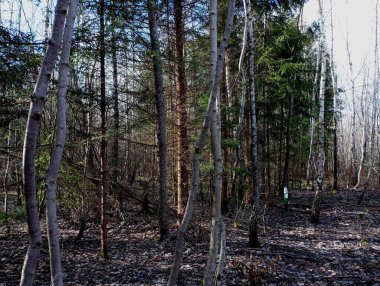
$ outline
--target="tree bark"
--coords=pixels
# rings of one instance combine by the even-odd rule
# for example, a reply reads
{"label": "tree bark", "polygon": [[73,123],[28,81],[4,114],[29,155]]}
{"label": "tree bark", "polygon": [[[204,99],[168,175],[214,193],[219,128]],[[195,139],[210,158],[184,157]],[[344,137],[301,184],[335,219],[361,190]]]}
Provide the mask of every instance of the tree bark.
{"label": "tree bark", "polygon": [[53,69],[58,53],[59,48],[61,44],[64,26],[68,5],[68,0],[58,0],[56,7],[51,39],[48,42],[48,46],[42,64],[34,91],[31,97],[30,107],[26,127],[23,154],[23,177],[25,202],[29,239],[29,245],[22,269],[21,276],[20,285],[31,285],[33,284],[37,260],[40,255],[41,244],[42,240],[41,233],[41,228],[39,220],[37,199],[36,192],[36,174],[35,161],[38,137],[42,112],[46,98],[46,93]]}
{"label": "tree bark", "polygon": [[176,53],[176,82],[177,104],[177,119],[178,137],[177,170],[178,177],[177,182],[177,211],[179,222],[182,218],[185,210],[186,198],[188,194],[188,178],[189,174],[187,166],[189,161],[187,159],[189,150],[187,132],[187,105],[186,82],[185,68],[184,47],[184,38],[183,5],[183,0],[174,0],[174,11],[175,31]]}
{"label": "tree bark", "polygon": [[291,119],[293,111],[293,107],[294,95],[295,94],[291,93],[288,100],[288,113],[287,117],[286,134],[286,138],[285,155],[284,162],[283,177],[281,191],[285,187],[289,187],[289,168],[290,156],[291,138]]}
{"label": "tree bark", "polygon": [[66,124],[66,114],[67,110],[66,101],[66,95],[69,78],[69,63],[73,31],[78,3],[78,0],[71,0],[69,4],[68,13],[66,19],[66,24],[64,30],[63,41],[59,72],[59,82],[57,100],[56,131],[54,148],[53,148],[51,160],[46,173],[46,207],[47,229],[47,234],[49,247],[50,265],[51,284],[57,286],[63,285],[62,271],[61,266],[61,257],[59,239],[59,230],[57,220],[57,207],[56,203],[57,187],[58,174],[63,153],[67,127]]}
{"label": "tree bark", "polygon": [[182,221],[177,233],[176,248],[175,247],[174,259],[168,283],[168,286],[175,286],[183,253],[184,237],[192,217],[193,213],[196,196],[196,191],[199,184],[200,172],[200,158],[205,142],[208,131],[210,127],[210,123],[212,108],[214,108],[217,96],[220,86],[222,68],[224,63],[225,53],[231,32],[235,9],[235,0],[231,0],[229,3],[228,14],[226,21],[224,34],[221,43],[219,54],[217,58],[215,78],[212,91],[209,100],[207,109],[202,127],[198,141],[196,143],[193,158],[193,164],[191,184],[187,205]]}
{"label": "tree bark", "polygon": [[[219,242],[220,227],[222,219],[221,214],[221,201],[222,179],[223,169],[222,164],[221,143],[220,120],[220,88],[218,88],[214,105],[211,111],[210,127],[212,146],[214,161],[214,185],[212,205],[212,216],[210,238],[209,249],[209,253],[203,280],[203,285],[210,286],[214,279]],[[210,59],[210,87],[210,94],[215,83],[216,67],[213,63],[217,61],[216,49],[217,49],[217,0],[212,0],[209,2],[210,8],[210,44],[211,48]],[[223,76],[223,71],[221,71],[221,72]]]}
{"label": "tree bark", "polygon": [[307,165],[307,171],[306,180],[308,186],[311,180],[313,186],[314,182],[314,146],[315,124],[315,102],[317,91],[319,73],[320,59],[320,43],[319,41],[317,48],[316,69],[313,84],[312,92],[311,96],[310,119],[310,136],[309,155]]}
{"label": "tree bark", "polygon": [[325,27],[325,23],[323,9],[322,0],[319,0],[319,10],[321,21],[321,77],[320,81],[319,104],[319,149],[318,168],[317,187],[312,207],[311,212],[310,222],[314,224],[318,224],[320,219],[320,197],[322,192],[324,188],[325,170],[325,149],[324,122],[325,92],[326,70],[326,48]]}
{"label": "tree bark", "polygon": [[351,80],[350,78],[351,84],[352,106],[352,115],[351,136],[351,156],[352,184],[355,186],[357,183],[358,165],[357,161],[356,140],[356,115],[355,88],[355,79],[353,73],[352,63],[350,49],[349,51],[348,36],[346,45],[348,58],[350,68]]}
{"label": "tree bark", "polygon": [[[116,19],[116,4],[115,0],[113,0],[112,3],[113,8],[112,15],[111,38],[111,43],[113,79],[112,101],[113,103],[113,134],[112,147],[111,162],[112,166],[111,181],[113,185],[117,185],[118,181],[119,173],[119,128],[120,124],[119,113],[119,93],[118,72],[117,49],[117,36],[115,32]],[[117,197],[118,202],[119,206],[119,211],[122,212],[123,210],[123,203],[122,190],[118,190]],[[114,188],[113,186],[112,191],[114,195]]]}
{"label": "tree bark", "polygon": [[251,126],[251,157],[252,179],[252,186],[254,202],[251,211],[249,229],[249,247],[259,247],[258,230],[258,219],[260,212],[260,188],[258,162],[258,153],[257,130],[256,105],[256,99],[254,77],[255,76],[254,69],[254,34],[252,13],[250,0],[245,0],[244,5],[247,23],[248,39],[249,70],[249,84],[250,104]]}
{"label": "tree bark", "polygon": [[333,9],[332,0],[330,0],[330,12],[331,18],[330,16],[331,24],[331,50],[330,55],[332,84],[333,90],[333,130],[332,128],[333,136],[333,190],[337,190],[338,186],[338,145],[337,130],[338,126],[337,111],[338,90],[337,85],[337,77],[335,72],[334,53],[334,40],[333,13]]}
{"label": "tree bark", "polygon": [[239,60],[239,73],[241,77],[241,86],[242,90],[240,102],[240,107],[237,127],[236,128],[235,137],[238,143],[236,150],[236,158],[234,174],[234,193],[236,197],[236,206],[238,206],[242,198],[240,195],[242,187],[243,181],[243,177],[241,173],[241,169],[243,165],[243,160],[242,137],[242,132],[244,120],[244,116],[246,96],[246,77],[244,63],[244,59],[246,54],[247,46],[247,20],[246,18],[245,23],[243,37],[242,47]]}
{"label": "tree bark", "polygon": [[168,220],[167,189],[167,156],[166,127],[166,102],[163,85],[163,77],[162,62],[159,47],[158,29],[157,25],[156,6],[155,0],[148,0],[149,28],[150,32],[151,46],[153,53],[152,59],[153,59],[154,74],[155,80],[155,85],[156,107],[158,115],[158,130],[157,134],[158,144],[159,170],[159,210],[158,214],[159,218],[160,240],[164,239],[169,235]]}
{"label": "tree bark", "polygon": [[101,185],[101,257],[107,260],[109,259],[108,249],[107,210],[107,204],[109,189],[109,172],[107,164],[107,117],[106,110],[107,106],[106,99],[106,92],[105,59],[105,0],[100,0],[99,5],[100,26],[99,43],[100,47],[99,51],[100,53],[100,94],[101,98],[100,102],[101,120],[101,138],[100,161]]}

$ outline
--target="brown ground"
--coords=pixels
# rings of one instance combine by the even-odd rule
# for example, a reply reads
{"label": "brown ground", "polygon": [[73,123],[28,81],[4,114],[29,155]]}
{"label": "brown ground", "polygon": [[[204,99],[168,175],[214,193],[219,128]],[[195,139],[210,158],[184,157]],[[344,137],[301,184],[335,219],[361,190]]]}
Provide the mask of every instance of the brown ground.
{"label": "brown ground", "polygon": [[[334,194],[326,192],[322,205],[321,223],[315,227],[308,222],[308,210],[313,194],[309,191],[291,191],[290,209],[286,213],[280,202],[267,206],[261,226],[261,249],[247,249],[247,215],[242,211],[232,218],[227,219],[227,258],[223,285],[293,285],[380,285],[380,191],[368,191],[361,206],[356,205],[357,192],[349,190],[342,190]],[[63,253],[64,280],[66,285],[165,285],[169,274],[175,243],[175,238],[162,243],[158,243],[156,216],[139,214],[136,209],[127,213],[125,223],[113,221],[110,225],[110,261],[105,261],[99,258],[99,230],[97,225],[90,224],[82,241],[78,243],[73,242],[78,229],[75,225],[65,222],[60,222]],[[186,240],[185,253],[177,285],[200,285],[207,257],[209,228],[209,216],[206,206],[198,202],[198,211]],[[28,245],[25,225],[16,224],[11,227],[11,234],[7,239],[5,227],[0,227],[0,285],[17,285],[25,253]],[[35,285],[49,285],[49,271],[47,243],[45,238],[37,271]]]}

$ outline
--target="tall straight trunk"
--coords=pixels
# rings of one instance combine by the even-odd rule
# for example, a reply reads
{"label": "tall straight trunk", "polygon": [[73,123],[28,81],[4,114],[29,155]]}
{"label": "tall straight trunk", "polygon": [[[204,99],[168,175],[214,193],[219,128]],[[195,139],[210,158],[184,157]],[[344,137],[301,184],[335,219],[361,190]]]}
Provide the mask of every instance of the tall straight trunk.
{"label": "tall straight trunk", "polygon": [[[113,8],[112,13],[111,36],[112,67],[113,83],[112,97],[113,107],[113,134],[112,147],[111,162],[112,166],[111,181],[114,186],[116,186],[118,181],[119,171],[119,127],[120,123],[119,116],[119,97],[118,74],[117,47],[117,42],[115,29],[116,21],[116,5],[115,0],[113,0],[112,3]],[[123,205],[122,190],[118,190],[117,197],[119,205],[119,211],[123,211]]]}
{"label": "tall straight trunk", "polygon": [[[210,95],[207,109],[202,127],[198,141],[196,143],[193,158],[193,164],[191,184],[187,205],[182,221],[177,233],[177,237],[173,263],[168,283],[168,286],[175,286],[183,253],[184,237],[192,217],[196,198],[196,192],[199,184],[200,174],[200,159],[210,125],[212,110],[215,106],[218,92],[220,87],[221,75],[224,62],[226,48],[230,37],[234,15],[235,9],[235,0],[230,0],[228,10],[228,15],[226,19],[225,29],[219,52],[217,59],[215,71],[215,78],[211,94]],[[216,10],[211,10],[210,13],[216,13]]]}
{"label": "tall straight trunk", "polygon": [[155,88],[156,106],[158,117],[158,130],[157,134],[158,146],[159,168],[159,209],[158,214],[159,218],[160,238],[162,240],[166,238],[169,234],[168,221],[167,188],[167,161],[166,122],[166,102],[163,85],[163,76],[162,63],[159,46],[158,29],[157,24],[156,5],[155,0],[148,0],[147,4],[149,17],[149,25],[151,44],[151,48],[154,53],[152,58],[153,62],[155,82]]}
{"label": "tall straight trunk", "polygon": [[352,184],[355,186],[357,183],[358,164],[357,160],[356,141],[356,111],[355,90],[355,79],[353,73],[352,63],[350,49],[349,51],[348,36],[346,45],[348,58],[350,69],[350,77],[351,85],[352,107],[352,113],[351,134],[351,168]]}
{"label": "tall straight trunk", "polygon": [[188,178],[189,174],[187,166],[189,161],[187,160],[189,147],[188,145],[187,126],[187,107],[186,80],[185,69],[184,46],[184,32],[183,9],[183,0],[174,0],[174,11],[176,54],[176,82],[177,104],[177,117],[178,139],[177,168],[178,180],[177,189],[178,203],[177,212],[179,220],[181,220],[185,211],[186,198],[188,194]]}
{"label": "tall straight trunk", "polygon": [[282,171],[281,173],[282,168],[281,167],[282,161],[283,143],[282,145],[283,139],[283,134],[282,130],[284,129],[284,106],[282,102],[281,104],[281,109],[280,107],[281,112],[280,115],[281,113],[280,119],[281,117],[280,124],[280,137],[278,141],[278,163],[277,172],[278,170],[277,177],[277,186],[278,184],[277,194],[282,192],[283,188],[282,181]]}
{"label": "tall straight trunk", "polygon": [[252,185],[254,201],[251,212],[249,230],[249,247],[259,247],[258,230],[258,219],[260,211],[260,188],[258,164],[257,128],[256,107],[256,101],[254,77],[254,38],[253,21],[250,0],[244,0],[245,18],[247,21],[248,43],[249,67],[249,86],[250,104],[251,126],[251,151]]}
{"label": "tall straight trunk", "polygon": [[101,257],[105,259],[109,259],[108,251],[107,218],[107,202],[109,190],[109,174],[107,162],[107,135],[106,92],[105,59],[105,0],[100,0],[99,5],[100,31],[99,37],[100,53],[100,94],[101,98],[100,102],[101,120],[101,139],[100,158],[101,192]]}
{"label": "tall straight trunk", "polygon": [[330,58],[331,70],[330,68],[331,73],[333,92],[334,97],[333,100],[333,131],[332,129],[333,135],[333,190],[337,190],[338,186],[338,146],[337,129],[338,125],[337,112],[337,100],[338,94],[337,81],[337,77],[335,72],[334,53],[334,35],[333,30],[334,32],[333,21],[333,9],[332,0],[330,0],[330,12],[331,18],[330,16],[331,32],[331,50],[330,54],[331,60]]}
{"label": "tall straight trunk", "polygon": [[[221,209],[221,201],[222,179],[223,170],[222,163],[220,121],[220,88],[217,89],[216,100],[212,108],[210,118],[210,126],[212,146],[214,161],[214,185],[212,205],[212,217],[209,248],[209,253],[203,280],[203,285],[207,286],[211,286],[215,275],[216,261],[218,252],[220,228],[222,222]],[[209,88],[211,94],[215,81],[216,67],[212,64],[217,61],[217,55],[212,48],[217,47],[217,17],[216,13],[217,9],[217,0],[212,0],[209,2],[210,8],[210,44],[211,48],[210,59],[210,84]],[[222,83],[223,71],[222,73],[221,81]],[[215,14],[211,12],[214,10]]]}
{"label": "tall straight trunk", "polygon": [[289,166],[290,158],[291,138],[291,122],[293,110],[294,93],[291,93],[288,99],[288,111],[287,118],[286,133],[286,137],[285,156],[284,161],[283,176],[281,190],[285,187],[289,187]]}
{"label": "tall straight trunk", "polygon": [[366,157],[367,159],[368,135],[368,130],[369,120],[368,111],[366,107],[364,102],[367,92],[365,87],[369,84],[368,83],[365,78],[363,81],[363,88],[362,92],[361,99],[360,99],[363,122],[362,137],[361,156],[359,161],[358,162],[358,169],[356,183],[355,187],[357,190],[360,186],[362,182],[361,177],[362,179],[362,173],[365,162]]}
{"label": "tall straight trunk", "polygon": [[[230,95],[229,94],[229,90],[232,86],[228,86],[229,82],[228,78],[229,70],[228,54],[226,54],[226,59],[223,73],[222,77],[221,88],[221,104],[222,108],[220,110],[221,122],[228,122],[228,107]],[[227,170],[224,170],[222,178],[223,182],[222,181],[221,208],[222,214],[225,215],[228,213],[228,195],[229,179]],[[226,166],[229,164],[229,148],[225,146],[222,150],[222,160]],[[226,125],[222,130],[221,139],[227,139],[229,136],[229,129]]]}
{"label": "tall straight trunk", "polygon": [[375,148],[376,121],[378,116],[377,105],[378,100],[379,82],[378,75],[379,77],[378,58],[378,6],[379,0],[376,1],[375,28],[375,38],[374,61],[374,69],[373,84],[372,107],[372,112],[370,138],[369,143],[370,145],[369,150],[368,169],[367,174],[364,185],[366,187],[369,183],[373,167],[375,154],[374,152]]}
{"label": "tall straight trunk", "polygon": [[325,171],[325,160],[324,125],[325,90],[326,72],[326,49],[325,26],[325,22],[324,18],[322,0],[319,0],[319,10],[321,21],[321,77],[320,81],[319,104],[319,149],[318,168],[317,187],[312,207],[311,212],[310,222],[314,224],[319,223],[320,215],[320,197],[324,187]]}
{"label": "tall straight trunk", "polygon": [[243,164],[242,135],[242,132],[244,120],[244,115],[246,95],[246,79],[244,63],[244,59],[246,54],[247,44],[247,20],[245,20],[244,32],[243,36],[241,53],[239,60],[239,73],[241,77],[241,88],[242,90],[240,102],[240,107],[237,128],[236,126],[235,139],[237,140],[238,144],[236,148],[236,160],[234,168],[234,194],[236,197],[236,207],[238,206],[239,202],[242,198],[241,199],[240,194],[242,187],[243,181],[243,177],[241,173],[241,169]]}
{"label": "tall straight trunk", "polygon": [[[8,153],[5,158],[4,166],[5,165],[3,184],[4,196],[4,213],[7,214],[8,212],[8,205],[9,205],[8,201],[8,197],[9,193],[8,186],[9,173],[10,165],[10,156]],[[11,130],[11,123],[9,123],[8,127],[7,146],[8,147],[10,146]],[[7,148],[6,151],[9,152],[9,148]]]}
{"label": "tall straight trunk", "polygon": [[312,181],[312,186],[314,183],[314,146],[315,124],[315,103],[317,91],[318,79],[319,75],[320,59],[320,38],[317,48],[317,55],[315,67],[316,67],[313,84],[311,97],[310,118],[310,130],[309,132],[310,136],[309,155],[307,165],[307,173],[306,177],[307,185],[309,185],[309,182]]}
{"label": "tall straight trunk", "polygon": [[59,230],[57,220],[57,207],[56,203],[57,187],[58,174],[63,153],[67,127],[66,124],[66,112],[67,108],[66,103],[66,95],[69,78],[69,62],[72,38],[75,19],[78,4],[78,0],[71,0],[70,2],[64,30],[62,50],[60,61],[59,74],[59,82],[57,98],[56,129],[55,142],[50,163],[47,169],[46,176],[46,207],[47,229],[47,234],[49,247],[50,265],[51,284],[58,286],[63,285],[60,248],[59,239]]}
{"label": "tall straight trunk", "polygon": [[57,58],[59,48],[61,44],[64,26],[68,5],[68,0],[58,0],[56,7],[51,39],[48,43],[48,47],[45,54],[34,91],[31,97],[30,107],[26,127],[23,154],[23,176],[25,203],[27,221],[29,238],[29,246],[25,258],[21,274],[20,285],[32,285],[33,283],[36,266],[40,252],[42,239],[39,219],[37,198],[36,189],[36,170],[35,163],[37,144],[41,118],[44,105],[46,98],[46,93],[53,69],[54,64]]}

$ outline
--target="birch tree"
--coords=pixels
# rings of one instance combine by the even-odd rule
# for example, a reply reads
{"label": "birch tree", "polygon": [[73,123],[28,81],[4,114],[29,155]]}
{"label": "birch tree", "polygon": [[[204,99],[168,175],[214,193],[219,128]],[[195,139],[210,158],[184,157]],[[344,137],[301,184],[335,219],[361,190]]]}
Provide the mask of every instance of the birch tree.
{"label": "birch tree", "polygon": [[312,205],[310,221],[311,223],[315,224],[319,223],[320,215],[320,198],[324,187],[325,171],[325,136],[324,132],[325,126],[324,118],[325,108],[325,92],[326,70],[326,46],[325,27],[325,23],[322,0],[319,0],[319,8],[321,28],[321,77],[320,81],[319,102],[319,135],[318,142],[319,148],[318,167],[317,188],[315,194],[314,200]]}
{"label": "birch tree", "polygon": [[315,126],[315,101],[317,92],[319,72],[320,60],[320,47],[321,41],[320,43],[321,38],[319,38],[316,54],[317,55],[316,60],[316,69],[314,77],[312,92],[311,96],[310,119],[310,130],[309,132],[310,136],[309,155],[307,165],[307,172],[306,179],[308,186],[310,181],[312,181],[312,186],[314,183],[314,148]]}
{"label": "birch tree", "polygon": [[29,240],[29,246],[25,258],[21,274],[20,285],[32,285],[34,280],[35,271],[42,243],[41,228],[39,220],[36,190],[36,169],[35,162],[37,147],[38,136],[41,122],[42,113],[46,99],[46,94],[49,82],[51,78],[52,72],[62,40],[65,20],[68,7],[68,0],[58,0],[56,5],[51,37],[48,42],[48,46],[41,66],[35,88],[31,97],[30,105],[26,127],[23,152],[23,180],[26,212]]}
{"label": "birch tree", "polygon": [[59,82],[57,100],[56,131],[54,148],[53,148],[51,160],[46,173],[46,202],[47,234],[49,247],[51,284],[58,286],[63,285],[63,282],[61,266],[61,257],[59,239],[59,232],[57,220],[57,208],[56,204],[57,182],[60,165],[62,157],[67,128],[66,125],[66,114],[67,110],[66,101],[66,94],[69,77],[69,62],[72,38],[76,12],[78,4],[78,0],[71,0],[69,6],[64,30],[62,50],[59,71]]}
{"label": "birch tree", "polygon": [[352,63],[348,40],[348,36],[347,35],[346,43],[346,47],[348,59],[350,70],[351,92],[352,100],[352,111],[351,133],[351,158],[352,180],[352,184],[355,186],[357,183],[358,164],[357,160],[356,141],[356,111],[355,90],[355,78],[353,72],[353,63]]}
{"label": "birch tree", "polygon": [[[178,228],[174,258],[170,275],[168,282],[168,286],[174,286],[176,283],[183,253],[184,237],[192,217],[196,198],[196,192],[199,184],[200,174],[200,158],[210,126],[211,117],[213,108],[215,108],[215,104],[219,90],[226,49],[230,37],[233,21],[235,9],[235,0],[231,0],[229,3],[227,16],[225,24],[225,29],[221,43],[219,53],[217,59],[215,71],[215,79],[213,85],[212,91],[210,95],[208,104],[199,138],[196,143],[193,158],[193,163],[191,185],[189,193],[188,200],[183,219],[179,228]],[[216,13],[216,10],[210,9],[211,14]],[[216,7],[215,3],[209,7]],[[216,49],[211,52],[216,53]]]}

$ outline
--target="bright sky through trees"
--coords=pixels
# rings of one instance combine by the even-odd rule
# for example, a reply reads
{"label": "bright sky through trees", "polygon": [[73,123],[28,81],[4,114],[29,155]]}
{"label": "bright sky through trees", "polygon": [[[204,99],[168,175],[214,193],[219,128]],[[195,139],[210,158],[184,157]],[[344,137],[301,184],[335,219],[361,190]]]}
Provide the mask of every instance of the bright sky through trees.
{"label": "bright sky through trees", "polygon": [[[355,77],[358,73],[362,73],[363,63],[367,61],[371,70],[373,69],[373,62],[375,43],[375,24],[376,0],[332,0],[334,35],[334,58],[336,63],[340,86],[346,87],[350,75],[347,54],[347,38],[349,44],[353,65],[353,70]],[[318,0],[309,0],[304,7],[304,23],[307,25],[318,20]],[[331,7],[330,0],[324,0],[324,10],[326,17],[327,46],[329,53],[331,48]],[[362,84],[359,76],[357,84],[360,85]]]}

